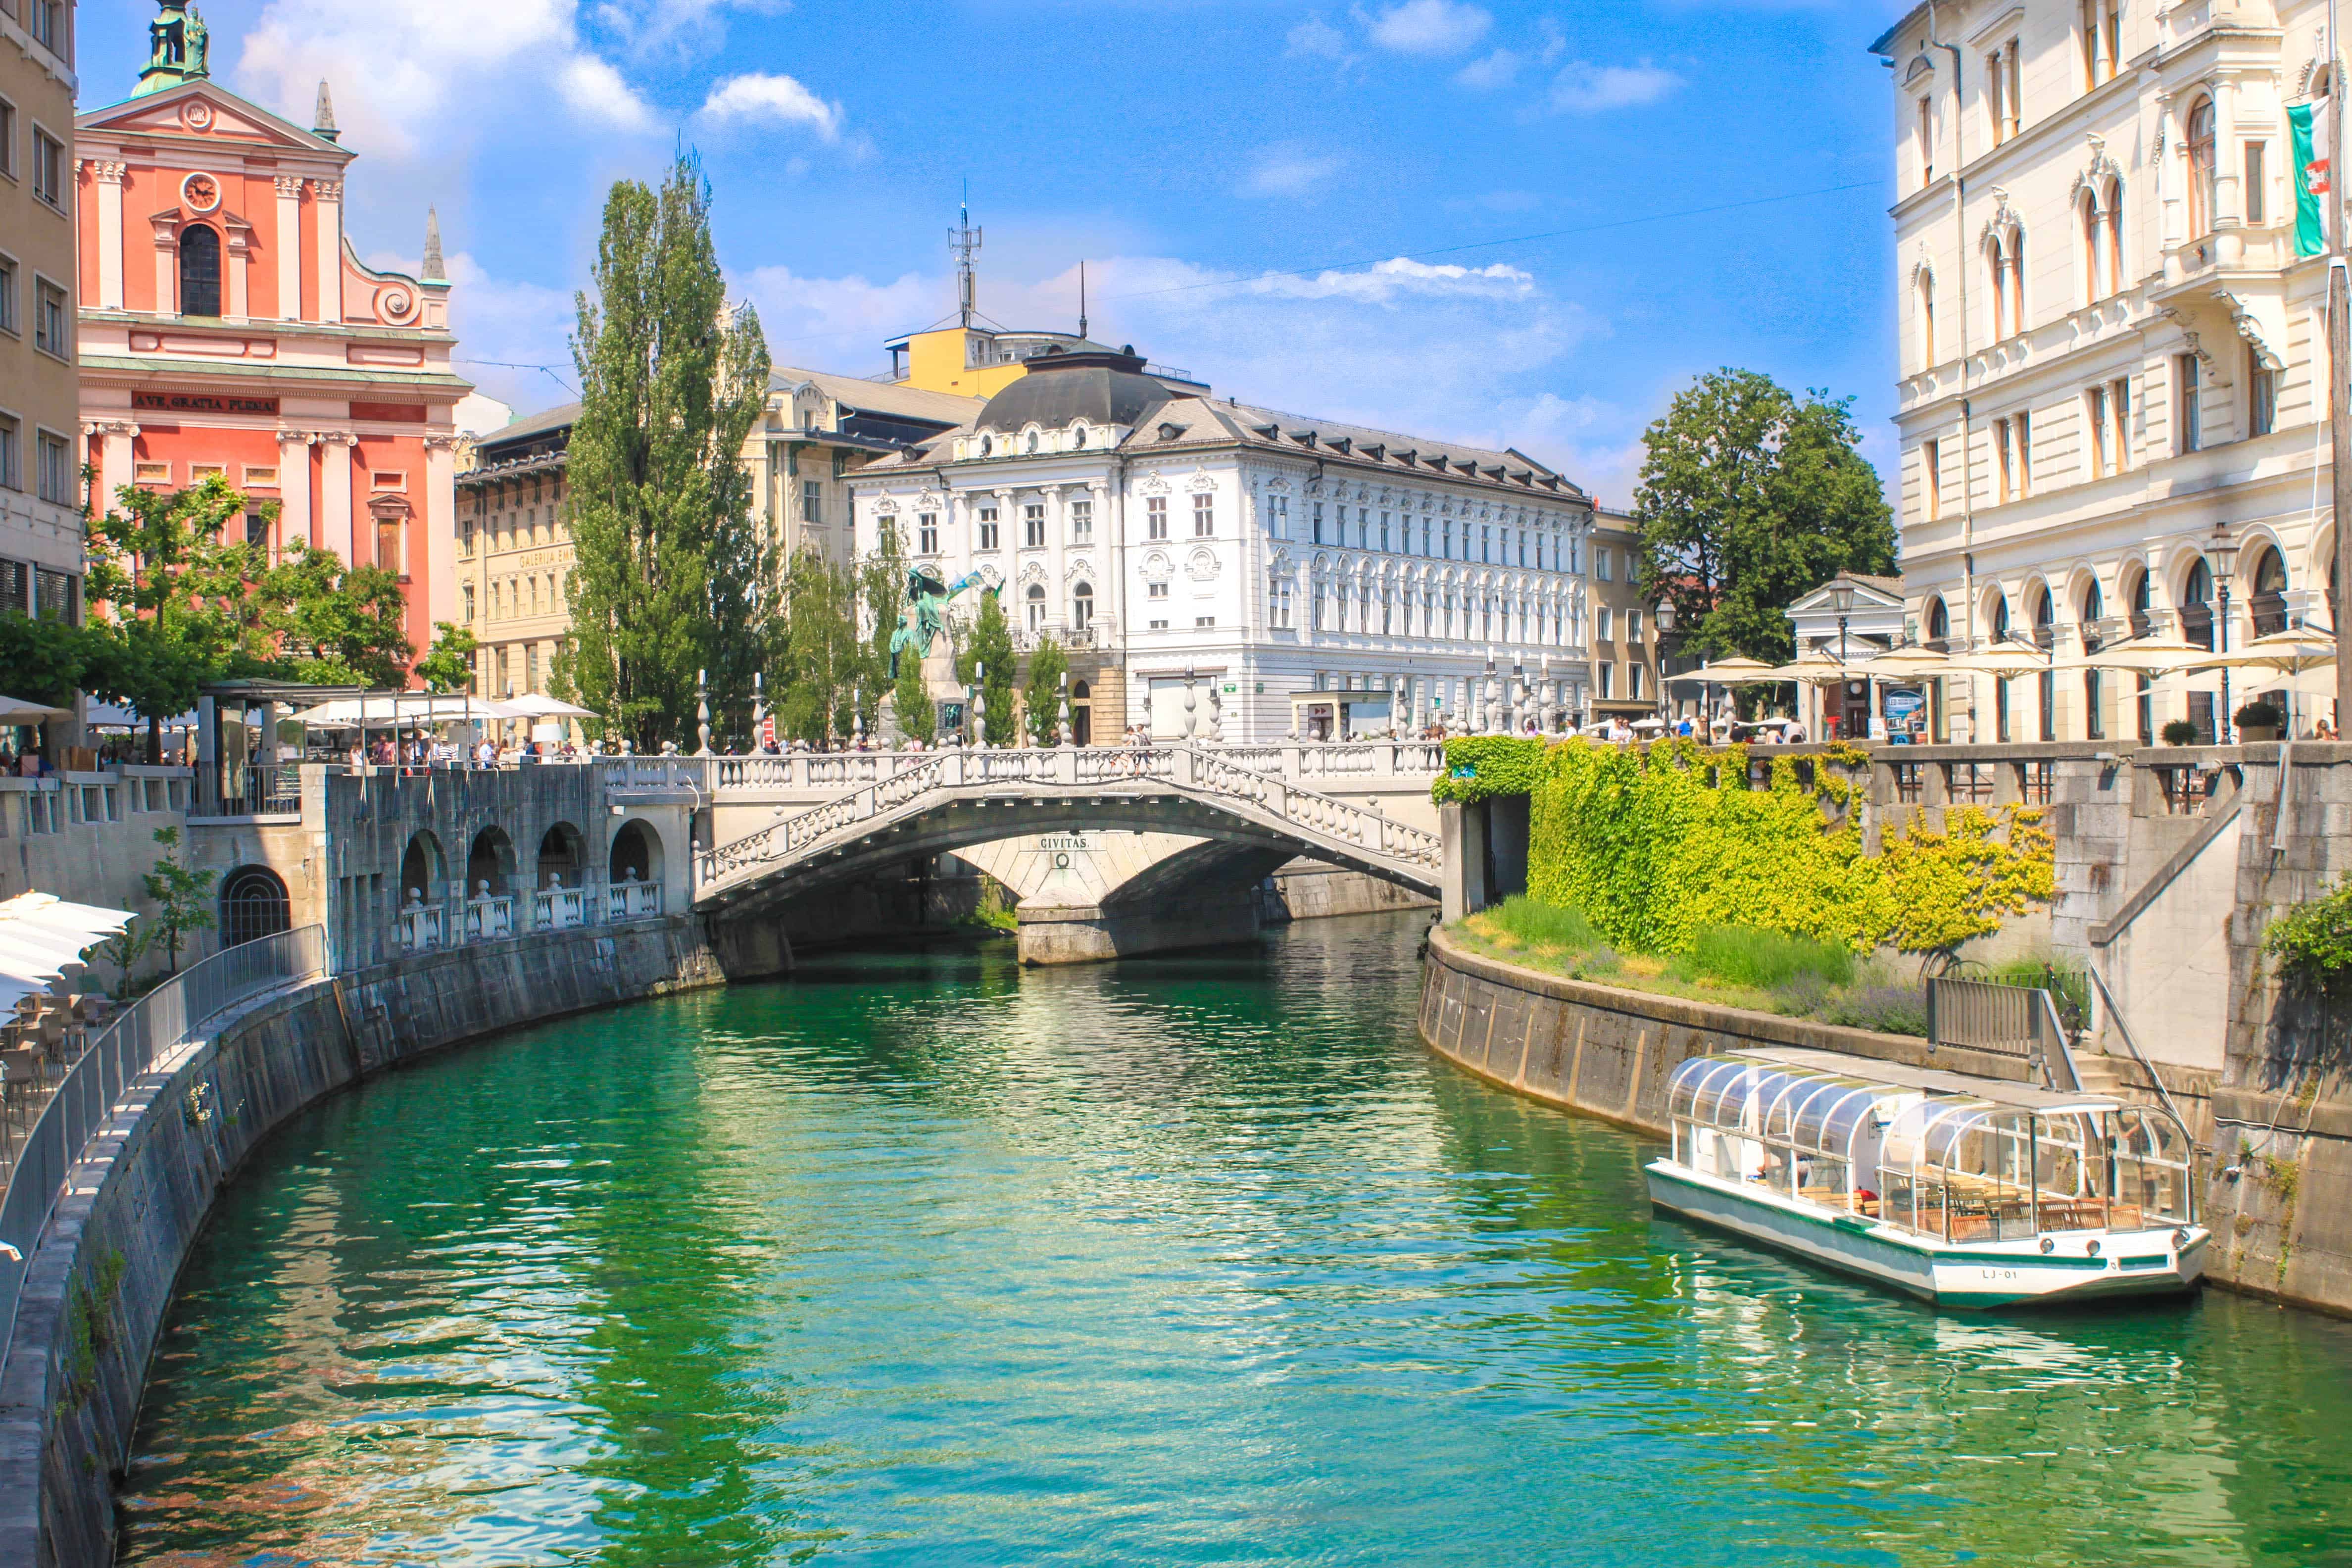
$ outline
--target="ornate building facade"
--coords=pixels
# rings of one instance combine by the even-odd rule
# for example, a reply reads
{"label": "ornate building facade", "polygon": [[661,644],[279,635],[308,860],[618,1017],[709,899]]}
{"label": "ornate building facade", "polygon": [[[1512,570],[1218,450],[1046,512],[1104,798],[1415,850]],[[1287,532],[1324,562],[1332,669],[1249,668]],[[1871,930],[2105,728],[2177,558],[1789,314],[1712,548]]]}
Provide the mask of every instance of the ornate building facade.
{"label": "ornate building facade", "polygon": [[408,596],[407,636],[420,654],[430,645],[434,620],[457,620],[454,407],[471,389],[453,370],[448,289],[430,215],[422,279],[378,271],[361,263],[343,230],[345,175],[356,154],[341,144],[323,83],[314,126],[304,130],[219,88],[208,78],[209,38],[181,0],[162,0],[148,66],[129,100],[81,115],[76,125],[82,426],[102,499],[128,485],[177,489],[217,473],[256,502],[278,503],[274,526],[258,504],[247,519],[248,538],[279,546],[296,540],[398,573]]}
{"label": "ornate building facade", "polygon": [[851,476],[858,551],[871,552],[890,528],[911,560],[931,563],[950,584],[974,572],[994,584],[1022,645],[1050,634],[1072,648],[1073,692],[1097,742],[1137,722],[1161,735],[1212,732],[1232,741],[1407,728],[1442,719],[1458,727],[1500,728],[1505,711],[1559,729],[1584,708],[1588,665],[1582,552],[1593,507],[1577,486],[1531,458],[1290,416],[1213,397],[1150,375],[1139,355],[1093,349],[1038,353],[964,426]]}
{"label": "ornate building facade", "polygon": [[[2150,631],[2231,646],[2304,616],[2328,626],[2334,534],[2326,498],[2325,259],[2294,255],[2295,196],[2288,110],[2326,91],[2326,6],[2315,0],[2233,0],[2137,8],[2116,0],[1969,0],[1916,7],[1871,47],[1891,68],[1903,577],[1911,635],[1947,647],[2027,641],[2055,659]],[[2202,692],[2147,691],[2130,675],[2081,670],[2009,681],[1949,679],[1933,708],[1934,732],[1957,738],[2145,740],[2176,716],[2213,728],[2215,699]]]}
{"label": "ornate building facade", "polygon": [[75,7],[66,0],[0,0],[0,610],[79,619],[85,552],[79,478],[79,396],[72,326],[76,293],[74,223],[79,198],[70,173],[75,74]]}

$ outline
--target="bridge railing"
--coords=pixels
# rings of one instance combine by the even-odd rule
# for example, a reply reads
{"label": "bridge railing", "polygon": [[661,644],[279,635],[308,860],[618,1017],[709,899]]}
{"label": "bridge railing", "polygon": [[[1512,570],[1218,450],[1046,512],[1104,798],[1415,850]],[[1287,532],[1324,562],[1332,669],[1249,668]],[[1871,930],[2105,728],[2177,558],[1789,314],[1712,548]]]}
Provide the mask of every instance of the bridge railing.
{"label": "bridge railing", "polygon": [[910,773],[927,773],[939,758],[959,756],[973,760],[971,781],[1053,782],[1060,776],[1058,758],[1075,757],[1081,780],[1136,777],[1139,769],[1167,765],[1138,761],[1182,750],[1219,756],[1250,772],[1289,780],[1432,777],[1444,771],[1443,743],[1418,740],[1339,742],[1282,742],[1247,745],[1181,742],[1147,747],[1118,746],[981,749],[950,748],[929,752],[814,752],[703,758],[611,759],[605,763],[614,787],[663,787],[688,784],[720,794],[740,791],[849,790]]}
{"label": "bridge railing", "polygon": [[1152,746],[987,751],[953,749],[928,753],[896,754],[906,763],[831,800],[703,852],[696,857],[697,884],[706,887],[769,865],[797,858],[825,840],[941,791],[1006,784],[1072,787],[1152,781],[1187,793],[1244,804],[1315,837],[1434,874],[1444,862],[1440,836],[1390,818],[1379,812],[1301,787],[1283,777],[1247,768],[1223,748]]}

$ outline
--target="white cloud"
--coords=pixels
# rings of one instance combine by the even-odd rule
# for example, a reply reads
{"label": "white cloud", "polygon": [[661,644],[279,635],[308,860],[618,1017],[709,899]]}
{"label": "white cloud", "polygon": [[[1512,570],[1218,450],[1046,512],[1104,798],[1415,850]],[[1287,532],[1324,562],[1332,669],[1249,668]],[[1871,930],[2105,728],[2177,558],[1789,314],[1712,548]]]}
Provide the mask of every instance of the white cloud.
{"label": "white cloud", "polygon": [[1296,142],[1276,144],[1259,150],[1251,170],[1239,187],[1240,195],[1255,197],[1301,197],[1310,195],[1328,182],[1343,164],[1338,157],[1312,153]]}
{"label": "white cloud", "polygon": [[661,56],[685,58],[717,47],[724,41],[724,14],[738,10],[770,16],[791,9],[790,0],[663,0],[652,5],[600,0],[593,13],[601,35],[622,40],[632,57]]}
{"label": "white cloud", "polygon": [[1367,28],[1373,42],[1394,52],[1429,56],[1454,55],[1470,47],[1481,39],[1492,25],[1492,15],[1478,6],[1452,0],[1405,0],[1382,9],[1376,17],[1368,17],[1359,9],[1355,14]]}
{"label": "white cloud", "polygon": [[952,284],[910,273],[879,284],[856,275],[835,279],[804,277],[783,266],[761,267],[730,279],[730,290],[755,305],[775,364],[863,373],[880,363],[879,343],[895,334],[929,325],[953,306]]}
{"label": "white cloud", "polygon": [[1313,14],[1289,30],[1286,37],[1286,56],[1293,58],[1323,58],[1345,63],[1349,57],[1348,41],[1345,35],[1326,22],[1319,14]]}
{"label": "white cloud", "polygon": [[346,145],[396,156],[415,155],[428,144],[458,141],[473,128],[470,110],[491,95],[512,98],[520,82],[551,82],[563,102],[598,124],[651,127],[651,112],[609,64],[583,50],[573,0],[377,0],[363,5],[320,5],[313,0],[269,0],[245,38],[234,74],[236,88],[300,124],[309,124],[319,80],[329,80]]}
{"label": "white cloud", "polygon": [[1464,68],[1454,78],[1458,84],[1482,90],[1490,90],[1510,85],[1526,61],[1525,57],[1510,49],[1499,48]]}
{"label": "white cloud", "polygon": [[827,142],[836,138],[843,119],[840,104],[825,102],[790,75],[749,73],[725,78],[713,86],[699,113],[706,119],[719,122],[743,121],[808,125]]}
{"label": "white cloud", "polygon": [[600,122],[620,132],[640,133],[656,128],[653,110],[611,64],[593,55],[579,54],[562,67],[557,77],[558,91],[565,102],[581,119]]}
{"label": "white cloud", "polygon": [[1587,61],[1570,61],[1555,80],[1549,95],[1550,107],[1564,112],[1597,112],[1655,103],[1681,87],[1683,79],[1672,71],[1654,67],[1645,61],[1636,66],[1598,66]]}

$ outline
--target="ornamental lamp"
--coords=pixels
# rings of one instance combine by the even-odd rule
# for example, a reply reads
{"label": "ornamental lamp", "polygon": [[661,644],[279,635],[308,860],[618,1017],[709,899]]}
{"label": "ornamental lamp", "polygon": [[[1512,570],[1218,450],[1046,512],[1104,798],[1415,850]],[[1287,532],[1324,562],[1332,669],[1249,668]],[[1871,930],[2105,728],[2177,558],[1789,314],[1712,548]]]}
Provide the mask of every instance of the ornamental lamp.
{"label": "ornamental lamp", "polygon": [[1832,585],[1831,595],[1833,608],[1841,616],[1851,613],[1854,597],[1854,591],[1850,584],[1841,581]]}
{"label": "ornamental lamp", "polygon": [[1675,631],[1676,624],[1676,613],[1672,599],[1662,599],[1654,608],[1654,619],[1658,631],[1663,635],[1670,635]]}
{"label": "ornamental lamp", "polygon": [[2217,521],[2214,525],[2207,545],[2207,552],[2210,560],[2212,573],[2217,580],[2227,581],[2233,574],[2234,563],[2241,546],[2230,534],[2229,526],[2225,521]]}

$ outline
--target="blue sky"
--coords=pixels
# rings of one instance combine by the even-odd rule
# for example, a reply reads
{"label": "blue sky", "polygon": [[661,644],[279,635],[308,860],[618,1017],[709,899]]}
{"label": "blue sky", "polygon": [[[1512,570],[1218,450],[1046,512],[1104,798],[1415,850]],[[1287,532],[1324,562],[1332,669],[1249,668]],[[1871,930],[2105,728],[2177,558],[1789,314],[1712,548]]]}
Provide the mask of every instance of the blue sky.
{"label": "blue sky", "polygon": [[[715,189],[718,245],[737,290],[758,306],[778,363],[866,374],[883,367],[882,339],[949,313],[954,292],[946,237],[963,181],[982,226],[981,308],[1006,326],[1074,326],[1078,259],[1087,258],[1094,335],[1136,346],[1246,401],[1432,437],[1521,447],[1616,504],[1630,500],[1643,428],[1695,372],[1730,363],[1857,398],[1874,458],[1886,465],[1892,363],[1885,74],[1864,47],[1900,9],[1895,0],[1597,0],[1557,7],[1424,0],[1273,5],[1203,0],[840,5],[825,0],[206,0],[217,79],[304,124],[323,74],[356,163],[346,199],[355,245],[373,260],[415,265],[426,203],[437,204],[458,289],[454,309],[467,358],[567,365],[572,292],[584,279],[604,191],[616,176],[656,177],[679,140],[700,151]],[[143,61],[152,0],[82,0],[83,104],[123,97]],[[527,412],[567,395],[547,374],[469,363],[483,389]],[[1664,216],[1832,187],[1853,187],[1698,216]]]}

